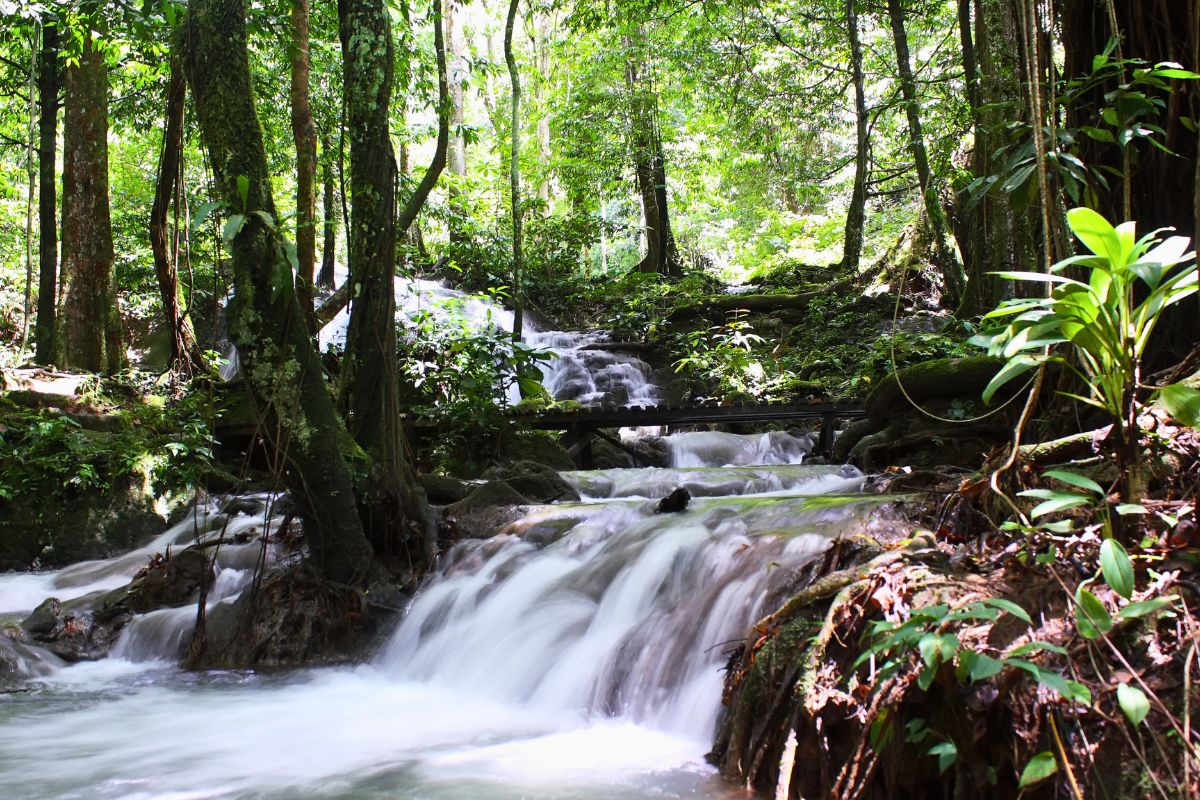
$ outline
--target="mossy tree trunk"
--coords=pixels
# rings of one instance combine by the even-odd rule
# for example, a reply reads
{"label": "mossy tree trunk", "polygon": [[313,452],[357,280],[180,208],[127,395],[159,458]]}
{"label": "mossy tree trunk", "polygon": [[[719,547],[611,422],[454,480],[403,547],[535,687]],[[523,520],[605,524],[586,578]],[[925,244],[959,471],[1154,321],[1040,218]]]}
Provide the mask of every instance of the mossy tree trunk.
{"label": "mossy tree trunk", "polygon": [[932,180],[932,174],[922,129],[919,100],[917,96],[916,81],[912,71],[910,53],[901,0],[888,0],[887,9],[896,53],[900,87],[903,98],[909,130],[909,150],[913,157],[928,222],[933,232],[935,256],[943,277],[943,294],[948,305],[957,307],[963,295],[965,281],[961,260]]}
{"label": "mossy tree trunk", "polygon": [[[1005,140],[1015,115],[1028,118],[1026,79],[1022,63],[1019,30],[1014,4],[997,0],[975,0],[974,15],[973,58],[977,66],[975,132],[972,166],[974,175],[982,179],[1003,169],[993,154]],[[1005,283],[991,272],[1025,270],[1037,262],[1037,207],[1031,204],[1017,209],[1010,195],[992,190],[984,194],[963,214],[968,282],[957,314],[964,319],[990,310],[999,302]]]}
{"label": "mossy tree trunk", "polygon": [[339,398],[352,436],[373,459],[365,518],[371,540],[400,548],[412,566],[430,562],[434,554],[434,531],[425,498],[408,466],[399,414],[394,285],[396,233],[408,231],[444,166],[448,141],[446,63],[440,2],[435,0],[433,16],[439,75],[439,140],[434,162],[398,216],[396,210],[397,169],[390,139],[389,116],[394,74],[394,51],[387,7],[383,0],[339,0],[339,32],[343,49],[343,75],[351,167],[348,191],[351,213],[348,243],[352,304]]}
{"label": "mossy tree trunk", "polygon": [[679,255],[671,226],[665,172],[665,159],[658,117],[658,103],[651,70],[652,63],[645,32],[640,25],[633,35],[624,37],[626,52],[626,81],[630,99],[630,142],[637,181],[642,202],[647,252],[637,268],[641,272],[655,272],[666,275],[678,275],[680,271]]}
{"label": "mossy tree trunk", "polygon": [[[351,468],[359,453],[339,420],[301,316],[283,240],[274,226],[275,214],[262,131],[258,121],[252,93],[243,0],[191,0],[185,34],[185,66],[219,197],[232,212],[242,213],[245,222],[229,244],[234,276],[234,295],[230,305],[230,335],[238,347],[251,395],[264,413],[264,431],[285,461],[284,479],[296,502],[314,558],[328,578],[350,584],[365,579],[373,565],[373,555],[357,511]],[[244,205],[239,184],[247,189]]]}
{"label": "mossy tree trunk", "polygon": [[865,96],[865,83],[862,65],[862,51],[856,5],[857,0],[846,0],[846,24],[851,53],[851,72],[855,101],[856,135],[855,168],[852,193],[847,211],[842,262],[842,268],[857,271],[863,243],[868,172],[868,136],[869,124]]}
{"label": "mossy tree trunk", "polygon": [[316,221],[315,198],[317,155],[317,135],[309,97],[310,50],[310,28],[308,0],[292,0],[291,13],[292,45],[289,53],[291,124],[296,153],[296,249],[298,266],[296,285],[299,303],[312,333],[316,333],[313,300],[314,268],[316,257]]}
{"label": "mossy tree trunk", "polygon": [[523,277],[523,214],[521,192],[520,149],[520,122],[521,88],[519,72],[512,45],[515,24],[518,12],[519,0],[510,0],[506,21],[504,47],[506,63],[509,71],[511,86],[510,151],[510,184],[512,223],[513,271],[514,296],[516,305],[513,327],[513,338],[518,341],[522,336],[523,319],[523,305],[521,297],[521,285]]}
{"label": "mossy tree trunk", "polygon": [[55,339],[56,361],[61,367],[100,372],[118,372],[123,362],[121,327],[113,285],[113,251],[108,188],[108,77],[104,57],[90,32],[84,36],[78,59],[67,66],[65,79],[64,153],[62,215],[62,286]]}
{"label": "mossy tree trunk", "polygon": [[58,283],[57,200],[56,156],[57,152],[57,130],[61,76],[59,61],[58,27],[56,23],[48,21],[43,27],[38,79],[39,117],[39,282],[35,339],[35,361],[40,364],[48,364],[54,359],[55,320]]}
{"label": "mossy tree trunk", "polygon": [[185,107],[186,83],[179,57],[172,57],[167,90],[164,133],[154,197],[149,222],[149,237],[165,320],[171,339],[171,366],[189,374],[204,363],[190,318],[185,312],[180,293],[177,264],[177,250],[173,253],[169,244],[167,227],[169,207],[180,177]]}

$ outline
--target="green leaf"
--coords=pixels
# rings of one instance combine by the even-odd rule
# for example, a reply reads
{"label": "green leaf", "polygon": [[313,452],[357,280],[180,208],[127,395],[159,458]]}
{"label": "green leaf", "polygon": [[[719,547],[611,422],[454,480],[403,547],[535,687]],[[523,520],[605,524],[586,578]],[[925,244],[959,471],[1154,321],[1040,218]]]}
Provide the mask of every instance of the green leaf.
{"label": "green leaf", "polygon": [[1120,516],[1139,515],[1144,515],[1149,513],[1145,507],[1139,504],[1122,503],[1115,506],[1116,511]]}
{"label": "green leaf", "polygon": [[1085,476],[1064,470],[1051,469],[1044,472],[1043,475],[1059,481],[1091,492],[1101,497],[1106,496],[1107,492],[1094,480]]}
{"label": "green leaf", "polygon": [[1039,640],[1034,640],[1018,647],[1012,650],[1008,655],[1010,657],[1017,657],[1032,654],[1041,651],[1053,652],[1060,655],[1068,656],[1068,651],[1061,646]]}
{"label": "green leaf", "polygon": [[992,379],[985,388],[982,394],[983,402],[988,403],[998,390],[1005,384],[1041,363],[1042,359],[1028,355],[1019,355],[1009,360]]}
{"label": "green leaf", "polygon": [[957,637],[951,634],[927,634],[918,643],[918,649],[922,658],[927,666],[934,668],[953,659],[959,648],[959,641]]}
{"label": "green leaf", "polygon": [[1054,512],[1067,510],[1081,506],[1089,505],[1093,502],[1093,498],[1089,496],[1070,492],[1042,489],[1020,491],[1018,496],[1023,496],[1039,498],[1045,500],[1031,511],[1030,515],[1032,519]]}
{"label": "green leaf", "polygon": [[1053,755],[1048,751],[1042,751],[1031,758],[1023,770],[1019,782],[1019,788],[1022,789],[1035,784],[1049,777],[1057,772],[1058,765]]}
{"label": "green leaf", "polygon": [[1127,600],[1131,597],[1134,587],[1134,575],[1131,560],[1126,550],[1119,542],[1112,538],[1108,538],[1103,541],[1100,548],[1100,556],[1101,572],[1106,582],[1119,594]]}
{"label": "green leaf", "polygon": [[957,761],[957,749],[955,743],[946,741],[935,745],[929,749],[928,754],[938,756],[939,773],[943,773]]}
{"label": "green leaf", "polygon": [[1033,625],[1032,620],[1029,614],[1020,606],[1013,601],[1002,598],[987,598],[981,602],[985,605],[1000,609],[1023,621],[1028,625]]}
{"label": "green leaf", "polygon": [[1122,621],[1133,620],[1156,613],[1174,604],[1176,600],[1175,596],[1169,597],[1160,597],[1129,603],[1124,606],[1118,611],[1117,618]]}
{"label": "green leaf", "polygon": [[1142,690],[1127,683],[1122,683],[1117,686],[1117,697],[1119,705],[1126,716],[1134,726],[1139,725],[1148,715],[1150,708],[1150,702]]}
{"label": "green leaf", "polygon": [[978,654],[970,668],[968,673],[973,683],[992,677],[1002,671],[1005,665],[1003,661],[991,657],[984,654]]}
{"label": "green leaf", "polygon": [[1177,383],[1162,387],[1158,393],[1158,403],[1175,419],[1181,423],[1193,428],[1200,428],[1200,390],[1181,384]]}
{"label": "green leaf", "polygon": [[1105,258],[1113,265],[1124,264],[1121,241],[1117,231],[1104,217],[1094,210],[1080,206],[1067,212],[1068,224],[1079,239],[1092,253]]}
{"label": "green leaf", "polygon": [[241,206],[243,212],[247,211],[249,191],[249,178],[244,175],[238,175],[236,179],[236,184],[238,193],[241,200]]}
{"label": "green leaf", "polygon": [[1112,620],[1107,610],[1097,597],[1081,585],[1075,592],[1077,629],[1081,635],[1088,639],[1095,639],[1112,629]]}
{"label": "green leaf", "polygon": [[241,214],[233,214],[228,217],[222,229],[221,237],[224,242],[231,243],[244,226],[246,221],[245,215]]}

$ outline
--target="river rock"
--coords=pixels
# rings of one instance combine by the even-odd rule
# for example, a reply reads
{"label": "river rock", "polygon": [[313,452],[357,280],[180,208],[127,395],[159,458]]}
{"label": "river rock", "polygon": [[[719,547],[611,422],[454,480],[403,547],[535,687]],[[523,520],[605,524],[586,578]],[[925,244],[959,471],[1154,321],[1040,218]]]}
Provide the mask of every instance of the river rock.
{"label": "river rock", "polygon": [[489,468],[482,476],[492,482],[502,482],[529,500],[536,503],[547,503],[561,501],[578,501],[581,497],[561,476],[557,470],[533,461],[518,461],[506,466]]}
{"label": "river rock", "polygon": [[419,481],[425,492],[430,503],[437,505],[444,505],[458,502],[466,498],[471,492],[474,487],[467,482],[448,476],[429,474],[419,476]]}

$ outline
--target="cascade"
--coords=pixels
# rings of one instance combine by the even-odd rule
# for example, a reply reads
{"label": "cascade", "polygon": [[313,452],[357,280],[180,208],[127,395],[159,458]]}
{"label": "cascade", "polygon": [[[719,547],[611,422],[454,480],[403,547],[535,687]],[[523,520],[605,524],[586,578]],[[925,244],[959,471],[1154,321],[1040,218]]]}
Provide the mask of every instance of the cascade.
{"label": "cascade", "polygon": [[[34,798],[333,798],[382,800],[397,797],[512,799],[727,798],[732,793],[703,761],[720,709],[723,664],[752,623],[782,602],[833,537],[861,528],[881,498],[860,494],[864,476],[854,468],[803,464],[812,440],[800,432],[739,435],[703,432],[666,437],[671,468],[563,472],[582,501],[533,507],[490,539],[461,541],[449,550],[373,661],[354,668],[314,669],[283,675],[229,673],[187,674],[175,667],[196,621],[195,606],[159,610],[133,618],[107,660],[69,665],[23,642],[0,648],[0,677],[6,656],[25,677],[20,694],[0,696],[0,779],[13,797]],[[155,552],[221,537],[209,607],[234,600],[250,584],[257,561],[279,557],[261,541],[280,521],[271,515],[272,496],[255,495],[198,503],[190,514],[146,546],[125,555],[44,574],[0,576],[0,612],[15,621],[46,597],[75,598],[123,585]],[[598,334],[534,333],[562,356],[545,369],[547,384],[586,402],[611,402],[614,390],[635,404],[657,401],[648,366],[594,348]],[[691,500],[676,513],[659,513],[658,501],[680,488]]]}

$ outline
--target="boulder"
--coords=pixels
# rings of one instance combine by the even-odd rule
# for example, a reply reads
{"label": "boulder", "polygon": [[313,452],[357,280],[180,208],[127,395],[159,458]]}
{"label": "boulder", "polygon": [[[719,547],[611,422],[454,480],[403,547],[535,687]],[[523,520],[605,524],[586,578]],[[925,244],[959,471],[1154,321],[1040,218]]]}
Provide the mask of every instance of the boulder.
{"label": "boulder", "polygon": [[430,503],[437,505],[444,505],[458,502],[466,498],[471,492],[474,487],[467,482],[448,476],[429,474],[419,476],[419,482],[424,489]]}
{"label": "boulder", "polygon": [[500,467],[494,467],[484,472],[483,476],[491,483],[499,482],[505,484],[530,501],[537,503],[547,503],[561,501],[579,501],[579,493],[563,479],[557,470],[533,461],[523,460]]}
{"label": "boulder", "polygon": [[979,399],[982,392],[1004,363],[1002,359],[980,356],[952,359],[937,359],[919,364],[891,373],[881,381],[871,393],[866,402],[868,417],[877,424],[888,422],[893,415],[911,408],[910,400],[919,403],[935,399],[958,398]]}

